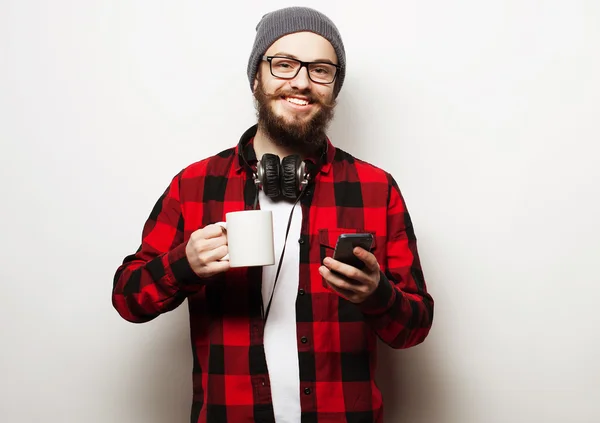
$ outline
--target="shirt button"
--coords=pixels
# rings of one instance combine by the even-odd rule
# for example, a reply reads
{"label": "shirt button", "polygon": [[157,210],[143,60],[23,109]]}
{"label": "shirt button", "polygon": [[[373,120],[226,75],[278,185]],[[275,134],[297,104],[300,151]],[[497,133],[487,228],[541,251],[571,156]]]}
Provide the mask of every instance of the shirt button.
{"label": "shirt button", "polygon": [[304,391],[305,395],[310,395],[311,393],[311,389],[309,388],[305,388]]}
{"label": "shirt button", "polygon": [[304,289],[300,289],[299,291],[299,295],[305,295],[305,291]]}
{"label": "shirt button", "polygon": [[301,341],[304,345],[305,344],[309,341],[308,340],[307,338],[303,336],[302,338],[301,336]]}
{"label": "shirt button", "polygon": [[302,245],[303,243],[304,245],[304,239],[300,238],[298,239],[298,243]]}

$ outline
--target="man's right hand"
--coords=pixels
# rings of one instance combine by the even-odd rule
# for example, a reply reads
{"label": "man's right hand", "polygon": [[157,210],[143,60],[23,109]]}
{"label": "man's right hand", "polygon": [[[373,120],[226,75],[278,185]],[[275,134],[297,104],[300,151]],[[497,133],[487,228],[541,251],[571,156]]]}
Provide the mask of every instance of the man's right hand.
{"label": "man's right hand", "polygon": [[228,260],[220,260],[228,254],[227,237],[226,230],[221,226],[217,224],[211,224],[192,233],[186,246],[186,255],[189,263],[193,271],[200,277],[206,278],[229,270],[230,265]]}

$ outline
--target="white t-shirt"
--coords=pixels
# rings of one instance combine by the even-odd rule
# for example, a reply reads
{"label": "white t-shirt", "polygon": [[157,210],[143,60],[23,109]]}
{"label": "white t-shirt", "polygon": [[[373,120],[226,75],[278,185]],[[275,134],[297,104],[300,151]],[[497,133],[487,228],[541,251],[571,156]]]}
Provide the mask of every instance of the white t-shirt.
{"label": "white t-shirt", "polygon": [[[296,300],[299,283],[299,244],[302,216],[301,204],[296,204],[287,240],[285,253],[264,332],[264,345],[271,386],[273,404],[276,423],[300,423],[301,414],[300,399],[300,389],[296,323]],[[275,257],[275,265],[263,267],[262,291],[265,313],[270,298],[284,242],[289,217],[292,210],[293,201],[284,199],[273,200],[264,194],[262,189],[259,193],[260,210],[272,210],[273,219]]]}

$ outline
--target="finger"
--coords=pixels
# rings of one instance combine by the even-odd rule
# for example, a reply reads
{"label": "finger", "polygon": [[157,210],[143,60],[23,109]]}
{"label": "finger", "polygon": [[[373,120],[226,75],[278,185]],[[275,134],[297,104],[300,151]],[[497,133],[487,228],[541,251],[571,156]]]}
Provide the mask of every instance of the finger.
{"label": "finger", "polygon": [[371,253],[360,247],[356,247],[353,251],[357,258],[364,262],[368,270],[372,272],[376,272],[380,270],[379,264],[375,256]]}
{"label": "finger", "polygon": [[210,251],[227,244],[227,237],[223,235],[218,237],[206,239],[198,244],[198,252]]}
{"label": "finger", "polygon": [[221,226],[217,224],[211,224],[206,226],[201,230],[202,232],[202,237],[206,239],[215,238],[225,234],[226,233],[225,229]]}
{"label": "finger", "polygon": [[206,263],[206,267],[213,263],[220,260],[228,254],[228,245],[222,245],[217,248],[202,252],[199,256],[201,263]]}
{"label": "finger", "polygon": [[[348,289],[344,289],[335,284],[335,282],[324,277],[324,279],[330,289],[341,297],[351,302],[356,303],[360,301],[360,294],[352,290]],[[327,268],[323,268],[325,269],[325,273],[327,272]]]}
{"label": "finger", "polygon": [[335,272],[339,274],[344,276],[355,283],[366,284],[369,282],[369,276],[361,270],[349,265],[328,257],[329,258],[325,258],[323,263],[326,267]]}
{"label": "finger", "polygon": [[343,291],[347,291],[350,295],[361,292],[361,285],[349,282],[348,280],[341,276],[334,273],[329,269],[325,266],[322,266],[318,269],[321,275],[334,289]]}
{"label": "finger", "polygon": [[203,270],[203,274],[207,277],[211,276],[228,271],[230,269],[230,265],[229,261],[214,261],[206,266]]}

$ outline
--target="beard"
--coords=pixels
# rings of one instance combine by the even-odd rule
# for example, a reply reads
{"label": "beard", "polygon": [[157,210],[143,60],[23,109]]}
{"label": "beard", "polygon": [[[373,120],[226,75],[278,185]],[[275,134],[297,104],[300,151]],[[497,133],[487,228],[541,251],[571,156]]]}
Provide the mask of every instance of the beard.
{"label": "beard", "polygon": [[[285,90],[281,89],[272,94],[266,93],[260,79],[254,94],[259,127],[276,145],[291,149],[302,154],[311,154],[326,145],[326,131],[334,115],[334,110],[336,103],[335,99],[325,102],[318,98],[309,90]],[[310,119],[302,119],[294,116],[291,122],[285,118],[275,114],[270,103],[279,100],[284,96],[302,95],[307,98],[314,107],[318,107],[317,112]]]}

